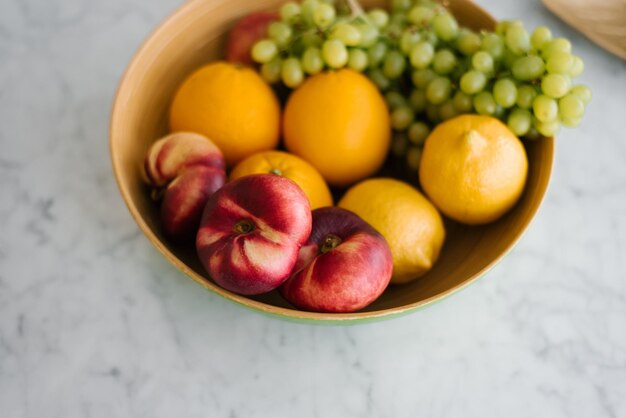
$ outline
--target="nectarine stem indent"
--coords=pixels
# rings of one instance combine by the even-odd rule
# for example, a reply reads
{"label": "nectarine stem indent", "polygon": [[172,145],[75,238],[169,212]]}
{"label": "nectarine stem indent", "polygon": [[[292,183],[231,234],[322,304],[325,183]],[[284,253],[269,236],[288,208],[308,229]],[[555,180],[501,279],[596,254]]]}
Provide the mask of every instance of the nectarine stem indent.
{"label": "nectarine stem indent", "polygon": [[330,234],[325,237],[323,242],[321,246],[320,247],[320,251],[323,255],[336,247],[340,244],[342,240],[338,236],[331,234]]}
{"label": "nectarine stem indent", "polygon": [[238,234],[246,234],[252,232],[255,228],[253,223],[249,220],[245,219],[247,220],[242,220],[236,223],[233,227],[233,231]]}

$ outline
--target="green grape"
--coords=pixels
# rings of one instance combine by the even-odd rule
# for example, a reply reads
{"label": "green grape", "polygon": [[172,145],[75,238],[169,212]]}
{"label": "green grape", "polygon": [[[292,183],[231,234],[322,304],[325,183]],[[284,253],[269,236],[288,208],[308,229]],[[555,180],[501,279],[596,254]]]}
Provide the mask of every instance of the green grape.
{"label": "green grape", "polygon": [[268,28],[268,34],[273,41],[280,47],[286,46],[290,41],[292,37],[292,30],[290,26],[285,23],[276,21],[270,24]]}
{"label": "green grape", "polygon": [[424,6],[419,5],[412,8],[409,12],[407,16],[408,21],[414,24],[419,25],[425,25],[429,23],[435,16],[435,12],[432,8]]}
{"label": "green grape", "polygon": [[544,44],[541,51],[542,52],[542,56],[546,59],[556,52],[571,53],[571,43],[567,39],[563,38],[556,38]]}
{"label": "green grape", "polygon": [[452,86],[450,80],[445,77],[438,76],[431,81],[428,85],[426,91],[426,97],[428,101],[433,104],[441,104],[449,98],[451,91]]}
{"label": "green grape", "polygon": [[391,152],[394,156],[399,158],[405,156],[406,153],[409,146],[409,143],[406,134],[403,132],[395,132],[392,139],[391,148]]}
{"label": "green grape", "polygon": [[495,27],[495,33],[500,36],[504,37],[510,23],[510,21],[498,21]]}
{"label": "green grape", "polygon": [[271,84],[276,83],[281,79],[281,62],[279,58],[276,58],[271,61],[261,65],[260,72],[262,76],[267,82]]}
{"label": "green grape", "polygon": [[448,74],[455,68],[457,61],[455,56],[453,52],[448,49],[441,49],[436,52],[433,59],[432,66],[435,72],[439,74],[444,75]]}
{"label": "green grape", "polygon": [[518,58],[512,63],[511,72],[515,78],[521,81],[530,81],[538,78],[543,75],[545,68],[544,61],[540,57],[531,55]]}
{"label": "green grape", "polygon": [[546,43],[552,39],[552,34],[549,28],[542,26],[536,28],[533,32],[531,36],[531,46],[537,50],[541,50]]}
{"label": "green grape", "polygon": [[379,37],[379,33],[378,29],[374,26],[365,23],[355,25],[361,34],[361,38],[360,47],[364,47],[366,48],[370,47],[375,44]]}
{"label": "green grape", "polygon": [[412,123],[409,127],[407,132],[409,141],[415,145],[422,145],[425,141],[430,133],[430,128],[426,123],[419,121]]}
{"label": "green grape", "polygon": [[493,88],[493,96],[497,104],[505,108],[510,108],[516,104],[517,96],[517,89],[515,83],[511,79],[507,78],[502,78],[495,82]]}
{"label": "green grape", "polygon": [[478,114],[485,115],[491,115],[495,113],[496,109],[496,103],[491,93],[485,91],[481,91],[473,97],[473,105]]}
{"label": "green grape", "polygon": [[480,36],[475,33],[466,29],[460,31],[458,38],[457,36],[456,45],[457,49],[463,54],[468,56],[473,54],[479,49],[481,45],[481,41]]}
{"label": "green grape", "polygon": [[369,65],[373,68],[378,66],[384,58],[387,52],[387,45],[383,42],[378,42],[371,46],[368,50]]}
{"label": "green grape", "polygon": [[557,102],[553,99],[547,96],[543,95],[539,95],[534,99],[533,104],[533,112],[538,121],[543,122],[547,122],[556,119],[558,115],[558,107]]}
{"label": "green grape", "polygon": [[426,29],[428,30],[422,32],[422,34],[423,40],[429,43],[435,47],[439,46],[439,39],[433,31],[429,29]]}
{"label": "green grape", "polygon": [[346,65],[348,61],[348,51],[345,45],[340,40],[336,39],[330,39],[325,41],[322,47],[322,55],[327,65],[332,68],[340,68]]}
{"label": "green grape", "polygon": [[546,62],[546,71],[552,74],[557,73],[564,74],[568,74],[574,62],[573,56],[571,54],[563,52],[556,52],[549,56]]}
{"label": "green grape", "polygon": [[488,74],[492,73],[494,69],[494,61],[492,56],[488,52],[482,51],[477,51],[472,57],[471,62],[474,69],[483,73]]}
{"label": "green grape", "polygon": [[580,98],[585,105],[586,105],[590,102],[592,95],[591,91],[587,86],[581,85],[575,85],[570,91],[571,94],[574,94]]}
{"label": "green grape", "polygon": [[407,15],[404,11],[400,13],[392,13],[390,17],[390,20],[389,25],[398,25],[403,27],[407,26]]}
{"label": "green grape", "polygon": [[538,121],[534,124],[536,128],[540,134],[546,137],[551,137],[555,136],[558,132],[560,128],[560,122],[561,121],[555,120],[557,119],[545,122]]}
{"label": "green grape", "polygon": [[406,66],[405,58],[400,52],[396,50],[391,50],[385,58],[382,69],[384,75],[388,78],[393,80],[399,78],[402,74]]}
{"label": "green grape", "polygon": [[283,5],[280,9],[280,13],[281,19],[285,22],[289,22],[301,13],[301,9],[299,4],[292,2],[288,2]]}
{"label": "green grape", "polygon": [[354,48],[349,51],[348,66],[353,69],[360,72],[364,71],[368,65],[368,55],[363,49]]}
{"label": "green grape", "polygon": [[513,52],[506,48],[505,48],[501,62],[502,62],[502,66],[506,69],[511,69],[513,66],[515,62],[519,57],[520,56],[513,53]]}
{"label": "green grape", "polygon": [[278,48],[275,42],[268,39],[263,39],[255,43],[251,51],[251,55],[254,60],[259,63],[266,63],[271,61],[277,56],[278,52]]}
{"label": "green grape", "polygon": [[420,41],[411,49],[410,56],[410,61],[412,66],[416,68],[421,69],[428,67],[432,61],[434,56],[434,49],[433,45],[425,41]]}
{"label": "green grape", "polygon": [[[535,140],[541,139],[541,135],[533,125],[529,130],[525,136],[525,139],[534,141]],[[533,124],[538,123],[534,118],[533,120]]]}
{"label": "green grape", "polygon": [[558,100],[559,115],[562,119],[566,119],[571,120],[580,118],[584,115],[585,106],[583,102],[576,94],[570,93]]}
{"label": "green grape", "polygon": [[305,72],[312,75],[320,72],[324,67],[324,60],[321,52],[319,48],[314,47],[307,48],[302,57],[302,66]]}
{"label": "green grape", "polygon": [[408,149],[406,156],[407,160],[407,164],[410,169],[417,171],[420,165],[422,154],[422,147],[413,146]]}
{"label": "green grape", "polygon": [[524,25],[522,21],[518,19],[514,19],[516,20],[508,20],[507,23],[507,30],[512,27],[519,27],[524,28]]}
{"label": "green grape", "polygon": [[370,79],[380,90],[385,91],[390,87],[391,83],[389,79],[385,77],[382,71],[378,68],[374,68],[368,72],[368,76]]}
{"label": "green grape", "polygon": [[569,90],[571,86],[571,82],[569,77],[559,74],[549,74],[542,78],[541,87],[544,94],[550,97],[555,98],[559,98],[564,96]]}
{"label": "green grape", "polygon": [[496,106],[493,116],[499,119],[503,119],[505,114],[505,108],[504,108],[500,105],[496,103]]}
{"label": "green grape", "polygon": [[504,53],[504,43],[501,37],[494,33],[485,33],[481,42],[480,49],[488,53],[496,60],[501,59]]}
{"label": "green grape", "polygon": [[561,118],[560,120],[562,125],[570,128],[574,128],[580,125],[581,121],[582,121],[582,117],[577,117],[579,118],[571,118],[573,119],[567,118]]}
{"label": "green grape", "polygon": [[487,79],[484,73],[474,70],[470,70],[463,75],[460,80],[460,89],[465,93],[471,95],[475,94],[484,89]]}
{"label": "green grape", "polygon": [[318,0],[304,0],[301,4],[300,8],[300,13],[306,24],[310,26],[314,25],[314,13],[317,8],[319,4]]}
{"label": "green grape", "polygon": [[525,84],[520,86],[517,90],[517,97],[516,102],[517,106],[523,109],[530,109],[537,94],[535,87]]}
{"label": "green grape", "polygon": [[281,77],[283,82],[287,87],[294,88],[301,84],[304,78],[303,71],[300,62],[297,58],[291,57],[282,62],[281,71]]}
{"label": "green grape", "polygon": [[455,84],[459,84],[461,76],[471,69],[468,65],[472,66],[471,65],[470,60],[466,58],[465,59],[461,58],[462,59],[457,59],[456,64],[453,70],[449,75],[451,79],[455,81]]}
{"label": "green grape", "polygon": [[459,27],[457,21],[450,13],[446,13],[435,16],[432,22],[432,26],[436,35],[445,42],[450,41],[457,36]]}
{"label": "green grape", "polygon": [[415,86],[420,88],[425,89],[429,82],[437,76],[435,72],[427,67],[423,69],[415,70],[412,74],[412,81]]}
{"label": "green grape", "polygon": [[425,110],[428,103],[426,98],[426,94],[424,90],[418,89],[414,89],[409,97],[409,101],[412,107],[416,113],[420,113]]}
{"label": "green grape", "polygon": [[368,14],[369,21],[376,27],[380,29],[386,27],[389,21],[389,15],[385,10],[378,8],[369,11]]}
{"label": "green grape", "polygon": [[400,39],[400,47],[401,51],[408,55],[414,45],[418,43],[421,39],[421,36],[419,32],[410,29],[406,29],[403,33]]}
{"label": "green grape", "polygon": [[301,43],[306,47],[314,46],[319,47],[323,44],[323,40],[319,34],[310,32],[308,32],[303,34],[302,35],[300,39]]}
{"label": "green grape", "polygon": [[448,100],[442,104],[439,109],[439,115],[441,119],[445,121],[446,120],[450,119],[458,115],[458,114],[452,100]]}
{"label": "green grape", "polygon": [[434,123],[438,123],[440,120],[439,110],[439,106],[437,105],[432,104],[428,104],[426,108],[426,113],[429,120]]}
{"label": "green grape", "polygon": [[473,107],[472,101],[472,97],[466,94],[461,91],[457,91],[453,98],[453,103],[456,110],[458,114],[462,114],[471,112]]}
{"label": "green grape", "polygon": [[394,12],[403,12],[409,9],[411,6],[412,1],[410,0],[392,0],[391,3],[391,10]]}
{"label": "green grape", "polygon": [[404,24],[400,23],[396,23],[392,22],[385,28],[384,33],[385,34],[387,38],[394,39],[400,38],[405,28]]}
{"label": "green grape", "polygon": [[333,6],[328,4],[322,3],[315,8],[313,12],[313,21],[319,28],[324,29],[328,28],[334,21],[336,16],[336,12]]}
{"label": "green grape", "polygon": [[393,110],[394,109],[401,106],[406,106],[406,101],[403,95],[400,93],[396,91],[390,91],[385,94],[385,100],[389,108]]}
{"label": "green grape", "polygon": [[408,106],[402,106],[395,109],[391,112],[391,126],[396,130],[406,130],[413,121],[414,117],[414,113],[412,109]]}
{"label": "green grape", "polygon": [[506,31],[505,39],[505,43],[508,48],[514,53],[518,55],[522,54],[530,50],[530,37],[528,33],[523,26],[513,25],[509,25]]}
{"label": "green grape", "polygon": [[509,115],[507,121],[508,126],[514,134],[521,137],[527,134],[531,127],[532,123],[532,115],[528,110],[524,109],[517,108],[512,111]]}
{"label": "green grape", "polygon": [[331,31],[330,37],[340,40],[343,43],[348,46],[356,46],[360,43],[362,38],[361,33],[355,26],[347,23],[340,23],[335,26]]}
{"label": "green grape", "polygon": [[573,55],[573,61],[572,65],[569,70],[569,75],[572,77],[576,77],[580,75],[583,72],[584,68],[584,64],[583,60],[579,57],[575,55]]}

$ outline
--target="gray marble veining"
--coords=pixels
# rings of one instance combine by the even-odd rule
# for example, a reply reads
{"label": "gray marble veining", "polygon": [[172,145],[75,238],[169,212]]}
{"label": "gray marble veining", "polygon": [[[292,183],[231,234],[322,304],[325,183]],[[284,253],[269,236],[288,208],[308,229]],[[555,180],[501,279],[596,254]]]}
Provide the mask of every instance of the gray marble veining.
{"label": "gray marble veining", "polygon": [[626,417],[626,202],[626,63],[597,48],[547,12],[538,1],[482,0],[481,4],[499,18],[520,17],[530,26],[547,24],[558,34],[569,37],[588,66],[582,80],[594,90],[594,97],[581,128],[560,133],[552,182],[540,212],[516,249],[484,278],[466,290],[423,311],[389,321],[345,328],[299,325],[260,316],[207,293],[168,264],[138,231],[120,198],[111,173],[107,144],[109,110],[119,77],[140,41],[182,0],[2,0],[0,8],[0,416],[5,417],[401,417]]}

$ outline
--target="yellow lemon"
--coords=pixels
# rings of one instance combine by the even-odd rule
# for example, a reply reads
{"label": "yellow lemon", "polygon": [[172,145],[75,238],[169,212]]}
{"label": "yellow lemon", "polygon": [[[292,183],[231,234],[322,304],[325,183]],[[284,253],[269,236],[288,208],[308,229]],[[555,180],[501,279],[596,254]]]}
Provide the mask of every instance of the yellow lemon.
{"label": "yellow lemon", "polygon": [[214,142],[223,153],[227,164],[231,166],[244,158],[257,152],[275,148],[278,144],[280,129],[280,105],[273,91],[253,69],[225,62],[216,62],[205,66],[192,73],[182,84],[176,93],[170,109],[169,122],[171,131],[190,131],[203,134]]}
{"label": "yellow lemon", "polygon": [[295,182],[304,192],[308,198],[312,209],[327,206],[332,206],[333,202],[329,188],[320,174],[314,167],[302,159],[296,156],[285,152],[277,151],[267,151],[255,154],[243,160],[234,168],[229,177],[231,180],[248,175],[255,174],[269,173],[284,176]]}
{"label": "yellow lemon", "polygon": [[438,257],[445,238],[445,231],[442,219],[434,206],[418,191],[408,184],[398,180],[387,178],[372,178],[359,183],[348,190],[338,205],[355,213],[371,225],[384,236],[391,250],[393,261],[393,272],[391,283],[399,284],[408,282],[426,273],[433,265]]}
{"label": "yellow lemon", "polygon": [[528,164],[526,153],[521,141],[499,120],[490,116],[470,115],[463,115],[439,124],[428,137],[425,143],[419,169],[420,181],[424,191],[441,212],[453,219],[466,224],[483,224],[496,220],[508,211],[517,201],[523,192],[527,176]]}

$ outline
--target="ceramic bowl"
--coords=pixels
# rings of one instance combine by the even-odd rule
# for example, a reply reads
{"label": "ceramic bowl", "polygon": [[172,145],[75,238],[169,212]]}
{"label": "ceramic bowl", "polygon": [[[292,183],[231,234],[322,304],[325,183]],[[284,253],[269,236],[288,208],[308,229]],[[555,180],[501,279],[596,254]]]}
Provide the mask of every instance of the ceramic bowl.
{"label": "ceramic bowl", "polygon": [[[343,323],[389,317],[409,312],[437,301],[470,284],[487,271],[511,249],[533,218],[546,191],[552,166],[554,141],[551,137],[525,143],[529,161],[529,174],[525,191],[520,201],[509,213],[495,223],[479,227],[470,227],[451,223],[447,224],[447,239],[439,259],[428,274],[409,284],[389,287],[380,298],[364,310],[355,313],[337,314],[316,313],[297,310],[284,301],[276,291],[256,297],[246,297],[232,293],[216,285],[202,269],[193,247],[176,245],[164,239],[159,226],[159,211],[141,177],[141,163],[150,144],[167,132],[166,124],[168,107],[176,88],[187,75],[204,64],[221,58],[226,34],[237,19],[251,12],[262,10],[277,10],[282,0],[192,0],[182,5],[152,33],[136,54],[123,76],[113,107],[110,130],[110,149],[114,172],[123,198],[139,227],[159,251],[175,266],[203,287],[245,307],[268,314],[295,320]],[[451,0],[448,5],[462,25],[475,29],[492,29],[495,22],[490,15],[468,0]],[[364,7],[384,6],[384,2],[362,0]]]}

